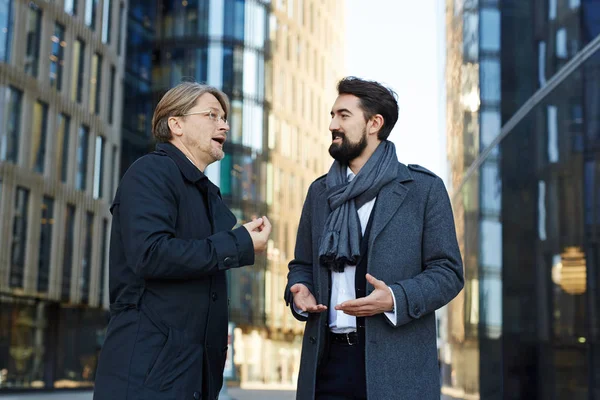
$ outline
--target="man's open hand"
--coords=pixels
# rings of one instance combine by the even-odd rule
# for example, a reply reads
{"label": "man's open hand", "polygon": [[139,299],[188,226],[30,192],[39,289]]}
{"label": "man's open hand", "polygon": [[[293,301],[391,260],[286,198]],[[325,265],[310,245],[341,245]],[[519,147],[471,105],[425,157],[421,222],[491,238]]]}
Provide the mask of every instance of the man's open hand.
{"label": "man's open hand", "polygon": [[377,279],[370,274],[366,274],[367,281],[373,285],[375,289],[370,295],[362,298],[347,301],[335,306],[335,310],[341,310],[346,314],[358,317],[364,317],[371,316],[382,313],[392,311],[394,304],[391,291],[385,282]]}

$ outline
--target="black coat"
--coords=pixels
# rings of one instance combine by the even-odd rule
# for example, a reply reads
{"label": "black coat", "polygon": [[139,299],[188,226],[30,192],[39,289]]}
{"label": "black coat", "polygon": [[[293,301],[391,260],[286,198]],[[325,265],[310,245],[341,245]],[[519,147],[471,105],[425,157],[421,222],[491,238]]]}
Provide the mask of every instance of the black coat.
{"label": "black coat", "polygon": [[216,399],[222,384],[227,345],[228,305],[226,269],[254,264],[254,252],[251,238],[244,226],[233,230],[236,218],[222,201],[218,188],[171,143],[157,144],[157,150],[137,160],[124,175],[111,208],[113,216],[109,260],[111,316],[106,338],[99,359],[94,396],[94,400]]}

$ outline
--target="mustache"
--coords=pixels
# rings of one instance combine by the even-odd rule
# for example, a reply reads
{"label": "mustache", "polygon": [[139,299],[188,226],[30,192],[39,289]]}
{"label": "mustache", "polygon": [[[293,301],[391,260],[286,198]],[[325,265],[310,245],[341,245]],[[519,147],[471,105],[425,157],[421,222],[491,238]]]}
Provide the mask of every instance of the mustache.
{"label": "mustache", "polygon": [[338,137],[342,138],[340,139],[345,139],[345,134],[337,130],[333,130],[335,131],[331,131],[332,136],[332,140],[333,140]]}

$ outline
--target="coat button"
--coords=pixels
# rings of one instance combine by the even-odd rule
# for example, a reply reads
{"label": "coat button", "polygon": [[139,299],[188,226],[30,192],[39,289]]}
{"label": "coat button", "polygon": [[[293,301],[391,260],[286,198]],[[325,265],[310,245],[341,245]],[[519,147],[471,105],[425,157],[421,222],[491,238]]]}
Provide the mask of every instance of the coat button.
{"label": "coat button", "polygon": [[193,397],[195,400],[199,400],[201,399],[201,395],[200,393],[196,391],[196,392],[193,393]]}
{"label": "coat button", "polygon": [[233,265],[234,261],[232,257],[226,257],[223,261],[224,265],[227,267],[229,267]]}
{"label": "coat button", "polygon": [[316,342],[316,341],[315,337],[311,336],[310,338],[309,336],[309,340],[311,344],[315,344]]}
{"label": "coat button", "polygon": [[419,314],[419,309],[418,307],[414,307],[413,310],[414,314],[417,315]]}
{"label": "coat button", "polygon": [[218,298],[218,296],[216,292],[212,292],[212,293],[211,297],[213,301],[216,301]]}

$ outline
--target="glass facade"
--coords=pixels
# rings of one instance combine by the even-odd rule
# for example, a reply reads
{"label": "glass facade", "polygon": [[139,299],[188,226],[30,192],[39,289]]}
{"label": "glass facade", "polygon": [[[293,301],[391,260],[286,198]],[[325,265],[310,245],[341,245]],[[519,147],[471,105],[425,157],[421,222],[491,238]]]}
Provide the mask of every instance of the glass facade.
{"label": "glass facade", "polygon": [[[230,97],[231,109],[227,118],[231,127],[225,147],[225,158],[220,162],[210,165],[205,172],[212,182],[220,187],[222,196],[241,224],[259,215],[268,215],[266,174],[269,152],[266,139],[269,105],[265,95],[270,57],[268,42],[270,2],[262,0],[193,0],[181,1],[163,0],[156,2],[130,0],[127,24],[127,54],[124,104],[123,113],[129,117],[123,120],[123,140],[121,148],[121,175],[138,158],[154,148],[150,125],[155,105],[166,90],[185,80],[204,82],[221,89]],[[254,266],[229,271],[230,316],[242,338],[249,338],[251,330],[266,335],[265,280],[266,256],[258,255]],[[238,372],[242,375],[264,376],[260,369],[245,362]]]}
{"label": "glass facade", "polygon": [[[467,37],[458,38],[449,34],[448,69],[449,156],[452,164],[453,204],[465,269],[465,291],[448,306],[440,351],[444,399],[600,399],[600,263],[596,233],[600,221],[597,172],[600,168],[599,141],[600,51],[598,10],[585,1],[481,1],[456,2],[448,11],[452,27],[472,31],[471,44],[467,45]],[[479,71],[471,86],[466,85],[466,71]],[[470,53],[458,57],[455,49],[472,48]],[[474,19],[478,20],[478,26],[466,28]]]}

